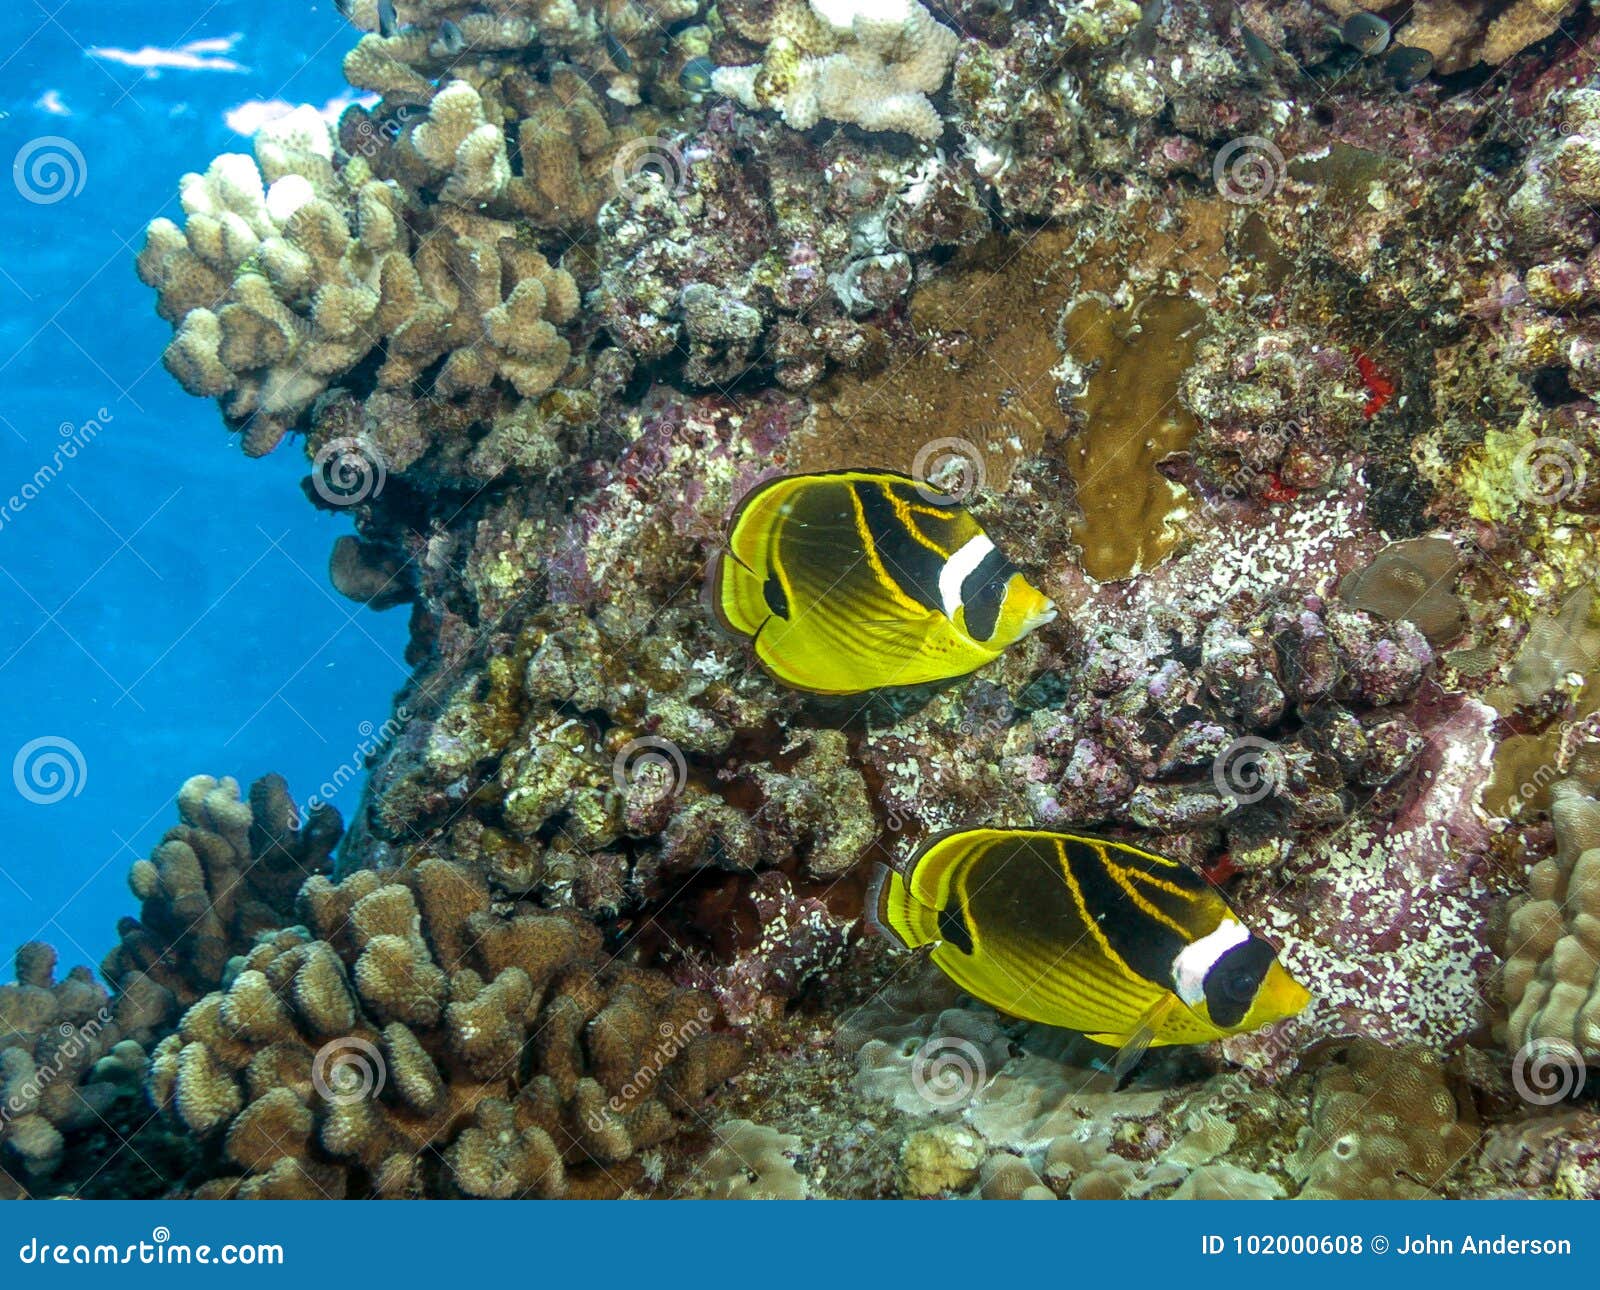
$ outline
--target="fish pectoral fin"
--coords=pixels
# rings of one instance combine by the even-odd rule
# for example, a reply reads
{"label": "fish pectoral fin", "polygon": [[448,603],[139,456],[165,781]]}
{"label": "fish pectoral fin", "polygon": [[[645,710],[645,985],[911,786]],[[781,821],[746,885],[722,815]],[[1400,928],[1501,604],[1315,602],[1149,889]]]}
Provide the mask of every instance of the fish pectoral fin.
{"label": "fish pectoral fin", "polygon": [[1134,1069],[1155,1040],[1160,1023],[1175,1006],[1181,1006],[1176,995],[1159,1000],[1140,1018],[1131,1032],[1124,1035],[1089,1035],[1093,1041],[1118,1045],[1118,1049],[1111,1062],[1111,1071],[1118,1083]]}

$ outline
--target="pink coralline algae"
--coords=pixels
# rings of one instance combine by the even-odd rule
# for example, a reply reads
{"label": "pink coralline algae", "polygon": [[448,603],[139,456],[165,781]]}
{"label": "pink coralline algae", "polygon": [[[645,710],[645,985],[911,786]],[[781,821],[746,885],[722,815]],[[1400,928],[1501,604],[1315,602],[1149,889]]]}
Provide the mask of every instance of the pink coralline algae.
{"label": "pink coralline algae", "polygon": [[[1299,1044],[1354,1033],[1391,1043],[1421,1040],[1438,1050],[1450,1050],[1487,1020],[1486,985],[1491,959],[1482,934],[1492,898],[1488,828],[1478,799],[1489,776],[1493,712],[1478,701],[1434,693],[1414,710],[1423,742],[1406,800],[1388,813],[1357,813],[1346,826],[1297,853],[1275,876],[1250,879],[1240,887],[1241,908],[1281,944],[1285,965],[1314,992],[1314,1004],[1295,1023]],[[1227,1041],[1228,1052],[1245,1061],[1255,1041],[1245,1037]]]}

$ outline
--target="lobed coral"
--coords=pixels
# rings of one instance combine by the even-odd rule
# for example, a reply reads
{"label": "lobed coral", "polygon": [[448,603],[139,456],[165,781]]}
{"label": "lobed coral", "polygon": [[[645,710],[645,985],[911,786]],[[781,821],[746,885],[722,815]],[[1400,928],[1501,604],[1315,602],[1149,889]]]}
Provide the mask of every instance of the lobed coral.
{"label": "lobed coral", "polygon": [[739,1040],[714,1030],[715,1012],[706,998],[674,988],[662,976],[601,960],[599,932],[581,920],[533,911],[493,913],[487,888],[440,860],[386,878],[369,869],[338,884],[314,878],[301,891],[300,910],[310,930],[288,929],[263,940],[236,964],[225,989],[203,997],[151,1055],[151,1097],[193,1133],[219,1141],[219,1159],[201,1194],[250,1197],[449,1194],[486,1197],[566,1195],[572,1187],[628,1187],[639,1152],[662,1141],[743,1058]]}
{"label": "lobed coral", "polygon": [[19,1185],[47,1177],[60,1166],[71,1136],[102,1125],[115,1104],[136,1092],[147,1062],[144,1047],[121,1026],[109,995],[87,968],[76,967],[60,980],[55,977],[56,953],[49,945],[31,941],[18,948],[15,958],[15,984],[0,985],[0,1179],[16,1175]]}
{"label": "lobed coral", "polygon": [[790,1155],[801,1145],[798,1138],[749,1121],[736,1119],[722,1123],[714,1128],[715,1144],[697,1168],[696,1192],[704,1198],[730,1200],[762,1199],[781,1200],[802,1200],[809,1194],[805,1180],[796,1169]]}
{"label": "lobed coral", "polygon": [[1436,1057],[1414,1048],[1387,1049],[1369,1041],[1355,1041],[1316,1078],[1311,1121],[1289,1169],[1303,1179],[1300,1199],[1397,1199],[1435,1196],[1447,1177],[1460,1166],[1475,1142],[1469,1122],[1465,1121]]}
{"label": "lobed coral", "polygon": [[271,774],[256,781],[242,800],[235,780],[201,775],[186,780],[177,797],[180,824],[168,831],[147,859],[137,861],[129,872],[129,886],[141,903],[139,919],[125,918],[119,924],[119,943],[100,965],[104,976],[117,992],[117,1021],[128,1033],[146,1039],[175,1020],[179,1012],[221,983],[231,958],[248,950],[257,934],[284,926],[292,912],[303,881],[327,870],[343,829],[337,810],[323,804],[301,817],[281,777]]}
{"label": "lobed coral", "polygon": [[1556,840],[1556,853],[1537,862],[1528,873],[1528,894],[1514,902],[1510,911],[1503,978],[1508,1046],[1525,1054],[1530,1045],[1560,1044],[1586,1062],[1600,1061],[1600,880],[1600,806],[1591,787],[1576,779],[1565,779],[1552,786],[1550,809]]}
{"label": "lobed coral", "polygon": [[660,0],[646,5],[633,0],[498,0],[487,8],[476,0],[401,0],[395,6],[395,28],[387,33],[381,30],[379,0],[353,0],[343,8],[351,23],[366,33],[345,60],[346,75],[355,86],[384,93],[425,92],[426,81],[442,69],[494,54],[523,51],[537,42],[564,60],[579,66],[611,101],[632,106],[647,98],[668,102],[683,101],[678,74],[686,62],[704,54],[709,39],[698,0]]}
{"label": "lobed coral", "polygon": [[268,126],[256,137],[256,159],[230,153],[184,183],[185,228],[163,219],[151,224],[139,261],[140,275],[158,291],[158,311],[177,328],[164,361],[190,393],[223,399],[225,415],[253,455],[271,450],[289,428],[304,428],[304,418],[319,395],[381,348],[383,361],[374,375],[378,388],[407,391],[432,366],[431,390],[446,399],[504,381],[526,398],[550,389],[568,366],[570,347],[558,328],[574,319],[579,301],[573,279],[520,239],[516,226],[481,213],[511,182],[500,131],[483,122],[483,100],[472,86],[456,80],[440,90],[429,117],[406,136],[457,205],[443,208],[419,236],[401,188],[375,176],[366,158],[338,152],[333,132],[307,108]]}
{"label": "lobed coral", "polygon": [[938,138],[944,125],[928,96],[942,88],[959,43],[956,33],[936,20],[917,0],[784,0],[752,22],[754,7],[733,6],[727,14],[732,31],[745,40],[765,46],[762,61],[757,65],[716,68],[710,81],[714,90],[738,99],[748,109],[776,109],[790,128],[806,130],[823,120],[854,123],[870,131],[899,131],[928,142]]}

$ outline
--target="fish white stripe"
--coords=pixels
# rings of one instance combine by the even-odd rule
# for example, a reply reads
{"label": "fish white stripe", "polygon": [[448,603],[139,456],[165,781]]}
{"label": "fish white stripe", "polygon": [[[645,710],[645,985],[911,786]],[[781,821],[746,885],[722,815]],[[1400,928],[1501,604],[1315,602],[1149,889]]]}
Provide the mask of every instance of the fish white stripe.
{"label": "fish white stripe", "polygon": [[1204,981],[1212,967],[1228,950],[1249,939],[1249,931],[1234,919],[1224,919],[1214,931],[1183,948],[1173,961],[1173,975],[1179,997],[1187,1004],[1194,1005],[1204,998]]}
{"label": "fish white stripe", "polygon": [[962,605],[961,588],[966,578],[995,548],[991,540],[985,534],[976,535],[949,557],[939,575],[939,591],[945,615],[953,621],[956,611]]}

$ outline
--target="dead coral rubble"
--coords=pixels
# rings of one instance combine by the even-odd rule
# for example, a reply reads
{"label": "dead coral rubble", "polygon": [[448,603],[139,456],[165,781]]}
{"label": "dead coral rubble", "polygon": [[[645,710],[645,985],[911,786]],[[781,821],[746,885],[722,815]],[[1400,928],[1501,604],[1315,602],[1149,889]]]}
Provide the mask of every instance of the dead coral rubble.
{"label": "dead coral rubble", "polygon": [[1309,599],[1276,605],[1243,624],[1221,617],[1202,623],[1175,611],[1138,641],[1108,626],[1089,631],[1062,703],[1039,707],[1007,738],[1006,756],[1036,818],[1050,822],[1116,821],[1168,834],[1220,825],[1236,866],[1259,867],[1276,863],[1286,837],[1339,822],[1373,792],[1400,780],[1422,749],[1422,737],[1405,710],[1433,664],[1433,651],[1409,621],[1386,623],[1344,605]]}

